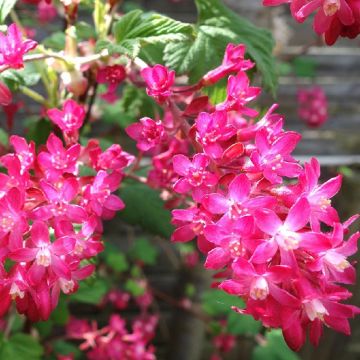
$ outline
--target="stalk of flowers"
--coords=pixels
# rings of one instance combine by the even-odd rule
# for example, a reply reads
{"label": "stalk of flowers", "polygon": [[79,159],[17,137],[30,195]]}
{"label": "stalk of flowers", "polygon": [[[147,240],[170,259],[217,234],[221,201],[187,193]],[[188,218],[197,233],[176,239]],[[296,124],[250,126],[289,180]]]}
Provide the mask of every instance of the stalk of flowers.
{"label": "stalk of flowers", "polygon": [[316,33],[320,35],[324,34],[325,40],[328,45],[333,45],[339,37],[347,37],[352,39],[358,36],[360,32],[360,4],[358,0],[274,0],[263,0],[264,6],[276,6],[287,3],[290,4],[291,13],[295,20],[300,23],[304,22],[312,13],[315,13],[313,26]]}
{"label": "stalk of flowers", "polygon": [[67,326],[67,338],[82,341],[80,349],[85,352],[87,359],[92,360],[122,359],[137,360],[155,360],[155,347],[150,343],[155,334],[158,318],[156,315],[143,314],[134,319],[131,324],[131,330],[129,331],[125,320],[119,314],[112,314],[109,320],[109,324],[104,327],[99,329],[96,322],[89,323],[89,321],[72,318]]}
{"label": "stalk of flowers", "polygon": [[310,127],[319,127],[325,123],[328,119],[328,104],[326,95],[323,89],[320,87],[315,86],[315,87],[308,89],[299,89],[297,94],[298,104],[298,114],[300,119],[306,123]]}
{"label": "stalk of flowers", "polygon": [[[257,111],[247,106],[260,92],[259,88],[251,87],[249,79],[244,70],[250,68],[246,62],[242,44],[237,48],[232,45],[227,48],[223,63],[219,67],[205,75],[200,85],[211,84],[234,72],[228,79],[226,99],[221,104],[212,105],[199,99],[191,89],[198,90],[200,86],[188,87],[183,95],[173,87],[175,73],[159,65],[143,71],[148,93],[167,109],[164,121],[144,119],[128,128],[127,133],[136,140],[139,150],[153,152],[153,167],[147,182],[158,187],[166,187],[164,197],[169,199],[168,206],[182,205],[181,209],[172,210],[173,223],[176,227],[171,240],[185,242],[197,238],[199,249],[206,254],[205,268],[219,271],[216,286],[231,294],[241,297],[246,302],[246,308],[234,310],[251,315],[268,327],[282,329],[285,340],[292,349],[299,350],[304,343],[308,329],[312,344],[318,344],[324,325],[350,335],[349,319],[359,313],[359,308],[342,303],[353,294],[339,284],[352,284],[355,280],[355,270],[348,258],[357,251],[358,232],[347,238],[349,226],[357,219],[358,215],[341,224],[337,211],[331,206],[331,199],[341,188],[341,175],[319,184],[320,166],[315,158],[303,166],[291,155],[301,138],[299,133],[283,130],[283,117],[275,113],[276,105],[272,106],[265,115],[259,118]],[[170,184],[179,197],[174,197],[169,188]],[[324,224],[329,230],[322,231]]]}
{"label": "stalk of flowers", "polygon": [[[17,136],[10,136],[10,143],[15,151],[0,157],[0,163],[4,171],[0,175],[0,239],[1,243],[0,304],[0,315],[4,315],[14,300],[18,312],[27,315],[31,321],[46,320],[57,305],[60,292],[71,294],[77,290],[79,282],[92,274],[94,267],[88,261],[104,249],[101,239],[102,227],[102,219],[111,219],[115,212],[124,208],[124,204],[120,198],[113,194],[120,186],[123,176],[123,169],[133,161],[133,157],[122,150],[120,146],[115,144],[103,152],[97,140],[90,140],[87,146],[82,146],[77,142],[72,142],[67,145],[52,132],[48,138],[45,146],[36,149],[33,142],[27,143],[24,138]],[[49,110],[49,116],[58,125],[68,125],[61,128],[66,139],[68,132],[75,134],[82,123],[76,103],[72,102],[71,113],[60,114],[53,109]],[[83,169],[87,169],[87,175],[82,174]]]}

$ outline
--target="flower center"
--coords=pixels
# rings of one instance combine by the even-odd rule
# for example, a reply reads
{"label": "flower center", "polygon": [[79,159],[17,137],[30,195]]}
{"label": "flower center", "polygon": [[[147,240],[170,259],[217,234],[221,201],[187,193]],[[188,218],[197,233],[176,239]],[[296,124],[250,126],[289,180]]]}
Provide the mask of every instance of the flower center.
{"label": "flower center", "polygon": [[255,300],[263,300],[268,296],[269,292],[269,288],[267,280],[263,277],[261,276],[256,278],[255,278],[251,284],[250,289],[250,297],[254,299]]}
{"label": "flower center", "polygon": [[340,8],[340,0],[325,0],[323,5],[323,9],[326,16],[333,16]]}
{"label": "flower center", "polygon": [[41,247],[38,252],[36,256],[36,261],[37,265],[41,265],[45,267],[48,267],[51,263],[51,254],[49,249],[47,248],[49,247]]}
{"label": "flower center", "polygon": [[318,318],[322,321],[324,320],[324,316],[329,314],[328,313],[328,312],[320,300],[316,299],[312,300],[304,303],[304,308],[307,315],[310,320],[312,321]]}

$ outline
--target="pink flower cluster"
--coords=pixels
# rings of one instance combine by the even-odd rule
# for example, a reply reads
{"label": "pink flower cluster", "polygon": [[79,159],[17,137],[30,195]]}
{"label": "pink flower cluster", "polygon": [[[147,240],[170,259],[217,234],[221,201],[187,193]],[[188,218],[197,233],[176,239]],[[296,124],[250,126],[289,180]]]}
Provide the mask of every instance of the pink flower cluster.
{"label": "pink flower cluster", "polygon": [[312,13],[315,13],[314,22],[314,29],[316,33],[320,35],[324,34],[326,43],[329,45],[333,45],[339,37],[347,37],[352,39],[358,36],[360,32],[360,4],[359,0],[263,0],[263,4],[266,6],[275,6],[289,2],[292,15],[296,21],[300,23],[304,22]]}
{"label": "pink flower cluster", "polygon": [[[355,271],[348,257],[357,251],[358,232],[346,239],[348,228],[359,216],[355,216],[344,223],[340,222],[337,212],[331,205],[331,198],[340,190],[341,176],[334,177],[323,184],[319,183],[320,167],[316,158],[303,166],[291,155],[301,137],[297,132],[283,130],[284,119],[274,112],[276,104],[261,118],[257,119],[257,111],[247,106],[260,92],[259,88],[252,87],[244,69],[250,68],[249,63],[243,59],[244,48],[231,45],[227,48],[223,63],[203,78],[212,83],[233,71],[238,74],[229,76],[226,99],[220,105],[205,104],[207,111],[200,112],[190,128],[193,116],[187,117],[187,109],[182,113],[176,103],[180,98],[171,95],[167,100],[169,108],[163,123],[136,124],[136,137],[139,149],[144,144],[157,144],[158,148],[153,159],[153,168],[148,180],[150,184],[165,188],[164,198],[173,206],[181,204],[183,208],[172,211],[173,223],[176,227],[172,237],[173,241],[185,242],[197,238],[199,248],[206,254],[205,268],[219,271],[217,285],[226,292],[243,298],[246,304],[246,310],[237,310],[251,315],[268,327],[281,328],[288,345],[296,351],[304,344],[308,329],[312,343],[318,344],[324,325],[349,335],[350,331],[348,320],[360,311],[356,306],[342,304],[352,294],[339,283],[352,284],[355,279]],[[163,130],[174,136],[165,145],[161,142]],[[235,58],[240,59],[236,66],[229,66],[228,59],[237,54]],[[184,96],[180,102],[195,104],[196,99]],[[160,88],[164,81],[161,77],[158,84],[151,84],[152,88]],[[177,193],[179,197],[171,197],[171,188]],[[189,155],[190,144],[196,152]],[[188,134],[185,139],[179,130]]]}
{"label": "pink flower cluster", "polygon": [[72,318],[67,327],[67,337],[70,339],[85,340],[80,346],[81,350],[86,351],[87,359],[92,360],[109,360],[116,359],[139,360],[155,360],[155,349],[153,345],[149,344],[155,335],[155,331],[158,320],[157,316],[153,315],[142,315],[133,320],[132,325],[132,329],[129,333],[126,326],[126,322],[119,314],[113,314],[110,318],[109,324],[99,330],[95,322],[90,324],[89,321]]}
{"label": "pink flower cluster", "polygon": [[[123,169],[133,161],[133,157],[123,151],[119,145],[113,145],[105,151],[101,150],[98,141],[92,139],[85,148],[75,141],[64,146],[62,139],[51,133],[45,145],[36,150],[33,142],[27,143],[24,138],[17,136],[9,137],[15,152],[0,157],[0,163],[5,171],[0,174],[0,316],[5,315],[13,299],[20,314],[25,314],[33,321],[46,320],[57,305],[60,292],[70,294],[77,290],[79,281],[91,275],[95,268],[86,261],[104,249],[101,239],[102,227],[102,219],[110,219],[116,212],[124,207],[122,200],[112,193],[118,189],[123,177]],[[57,115],[57,123],[67,137],[67,131],[73,134],[78,130],[77,123],[67,112],[61,120],[61,112],[52,109],[48,113]],[[72,102],[72,116],[77,117],[76,103]],[[82,174],[83,169],[88,169],[86,176]],[[73,126],[65,126],[70,120]]]}
{"label": "pink flower cluster", "polygon": [[3,66],[5,68],[10,68],[19,69],[23,67],[23,56],[28,52],[34,49],[38,45],[35,41],[29,39],[23,40],[23,36],[20,30],[16,24],[11,24],[8,28],[6,35],[0,32],[0,66]]}
{"label": "pink flower cluster", "polygon": [[305,122],[309,127],[319,127],[325,123],[328,119],[328,104],[326,95],[324,91],[321,87],[316,86],[309,89],[299,89],[297,94],[298,102],[298,114],[301,120]]}

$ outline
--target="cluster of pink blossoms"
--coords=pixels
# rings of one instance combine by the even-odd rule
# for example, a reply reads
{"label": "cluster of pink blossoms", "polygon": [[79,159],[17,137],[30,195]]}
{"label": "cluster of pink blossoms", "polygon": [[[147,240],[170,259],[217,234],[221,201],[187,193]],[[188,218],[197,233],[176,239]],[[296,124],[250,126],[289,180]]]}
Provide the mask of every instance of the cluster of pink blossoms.
{"label": "cluster of pink blossoms", "polygon": [[108,325],[102,328],[98,329],[96,322],[89,323],[89,321],[72,318],[67,326],[67,338],[84,341],[80,346],[81,351],[86,351],[87,360],[109,360],[116,359],[139,360],[155,360],[155,347],[149,343],[154,337],[158,319],[156,315],[141,315],[133,320],[131,333],[128,331],[126,321],[117,314],[112,314]]}
{"label": "cluster of pink blossoms", "polygon": [[[0,240],[1,244],[0,263],[0,316],[5,315],[13,299],[20,314],[25,314],[33,321],[46,320],[57,305],[60,292],[70,294],[77,290],[79,281],[91,275],[95,267],[87,261],[104,249],[101,239],[102,227],[102,219],[111,219],[116,212],[124,207],[122,200],[112,193],[118,189],[123,177],[123,169],[133,161],[133,157],[123,151],[119,145],[114,145],[102,152],[97,140],[90,140],[87,146],[83,147],[77,142],[79,129],[83,123],[85,115],[84,108],[72,100],[66,100],[62,110],[52,109],[48,111],[48,117],[62,130],[66,144],[52,132],[48,138],[46,145],[36,151],[34,142],[27,143],[24,138],[17,136],[9,137],[15,152],[0,157],[0,162],[6,173],[0,173]],[[88,168],[86,177],[81,173],[84,168]]]}
{"label": "cluster of pink blossoms", "polygon": [[308,89],[299,89],[297,94],[298,104],[298,114],[301,120],[305,122],[309,127],[319,127],[325,123],[328,119],[328,104],[326,95],[324,91],[321,87],[316,86]]}
{"label": "cluster of pink blossoms", "polygon": [[[148,93],[168,106],[163,122],[146,119],[128,129],[129,135],[136,140],[139,149],[153,151],[153,168],[147,180],[151,185],[166,189],[164,194],[169,206],[183,205],[181,209],[173,210],[173,223],[176,227],[172,237],[173,241],[185,242],[197,238],[199,249],[206,254],[205,268],[219,271],[216,285],[228,293],[242,297],[246,304],[246,309],[237,311],[248,314],[261,321],[266,327],[281,328],[288,345],[298,351],[304,343],[308,329],[312,343],[318,344],[324,325],[344,333],[350,333],[348,320],[360,311],[358,307],[341,303],[352,295],[339,283],[350,284],[355,281],[355,270],[347,258],[357,251],[358,232],[346,239],[349,227],[358,215],[341,224],[337,211],[331,206],[331,199],[341,188],[341,176],[334,177],[323,184],[319,184],[320,168],[318,161],[314,159],[302,166],[293,158],[292,153],[301,137],[297,132],[283,130],[283,117],[275,113],[276,105],[258,120],[257,112],[247,106],[261,91],[252,86],[244,70],[251,67],[248,60],[244,60],[244,46],[228,45],[222,66],[208,73],[194,88],[217,81],[232,72],[237,74],[229,76],[226,99],[221,104],[211,105],[206,99],[194,97],[190,91],[184,95],[172,87],[174,74],[159,65],[142,72],[148,87]],[[196,115],[199,109],[206,110]]]}
{"label": "cluster of pink blossoms", "polygon": [[352,39],[356,37],[360,34],[360,0],[263,0],[263,4],[266,6],[275,6],[286,3],[290,4],[291,13],[295,20],[302,24],[312,13],[315,13],[314,22],[314,29],[316,33],[320,35],[324,34],[326,43],[330,45],[335,43],[339,36],[343,37],[347,37]]}

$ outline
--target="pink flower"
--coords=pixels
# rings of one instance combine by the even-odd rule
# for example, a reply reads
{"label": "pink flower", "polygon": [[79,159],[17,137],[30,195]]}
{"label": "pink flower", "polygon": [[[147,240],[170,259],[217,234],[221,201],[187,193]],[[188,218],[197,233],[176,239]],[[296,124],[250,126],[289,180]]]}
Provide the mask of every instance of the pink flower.
{"label": "pink flower", "polygon": [[97,75],[97,82],[101,84],[108,84],[108,88],[106,93],[101,95],[103,99],[107,100],[111,103],[114,97],[116,100],[116,91],[119,85],[125,80],[126,76],[126,72],[125,68],[121,65],[106,66],[99,69]]}
{"label": "pink flower", "polygon": [[28,39],[23,41],[21,32],[18,28],[16,24],[11,24],[8,28],[6,36],[0,31],[0,64],[11,68],[18,69],[23,68],[23,56],[28,52],[34,49],[38,45],[35,41]]}
{"label": "pink flower", "polygon": [[300,140],[301,136],[297,133],[293,132],[285,132],[279,135],[273,142],[269,141],[266,129],[262,129],[257,132],[255,140],[256,148],[251,154],[250,158],[252,163],[254,164],[254,168],[249,166],[249,171],[261,171],[264,177],[272,183],[281,183],[283,175],[284,176],[291,178],[299,175],[302,169],[300,165],[290,155]]}
{"label": "pink flower", "polygon": [[236,110],[240,113],[252,117],[257,116],[258,112],[255,110],[246,107],[245,104],[256,98],[260,93],[261,89],[257,87],[250,87],[250,82],[248,77],[244,72],[240,72],[235,76],[230,76],[228,80],[227,93],[227,98],[223,103],[216,105],[216,110]]}
{"label": "pink flower", "polygon": [[269,239],[265,239],[263,243],[258,246],[251,257],[251,261],[258,264],[267,262],[271,260],[279,249],[286,259],[286,252],[294,250],[301,246],[301,241],[305,234],[300,232],[309,221],[310,213],[310,206],[308,202],[305,198],[300,198],[290,209],[285,221],[282,221],[271,209],[258,209],[255,214],[256,222],[257,226],[265,233],[271,236]]}
{"label": "pink flower", "polygon": [[175,79],[175,71],[170,71],[162,65],[157,64],[153,67],[148,67],[142,70],[141,74],[145,81],[147,86],[147,91],[148,95],[155,98],[159,103],[163,103],[172,93],[170,89],[174,83]]}
{"label": "pink flower", "polygon": [[210,161],[208,157],[204,154],[196,154],[192,161],[187,157],[182,154],[174,155],[173,162],[174,171],[182,177],[174,184],[174,190],[179,193],[182,194],[192,190],[192,195],[197,202],[203,197],[210,187],[212,187],[217,184],[217,176],[206,170],[209,165]]}
{"label": "pink flower", "polygon": [[292,269],[287,266],[276,265],[272,266],[267,269],[258,270],[248,261],[240,257],[231,265],[234,272],[234,280],[226,280],[220,284],[220,288],[233,295],[245,295],[249,294],[253,300],[265,300],[272,291],[280,292],[277,284],[281,283],[292,275]]}
{"label": "pink flower", "polygon": [[92,184],[87,186],[84,192],[84,196],[85,204],[89,206],[92,211],[98,216],[102,216],[103,218],[110,219],[114,216],[116,211],[123,209],[125,205],[121,199],[117,196],[110,193],[117,190],[119,186],[122,179],[122,174],[115,172],[108,174],[104,171],[100,170],[96,176]]}
{"label": "pink flower", "polygon": [[49,1],[42,0],[38,2],[37,17],[40,23],[47,23],[53,20],[57,15],[57,10],[55,6]]}
{"label": "pink flower", "polygon": [[161,121],[155,121],[150,118],[145,117],[145,118],[140,119],[140,123],[136,123],[132,124],[126,128],[127,134],[133,139],[137,141],[137,148],[142,151],[146,151],[150,150],[161,143],[166,137],[165,129]]}
{"label": "pink flower", "polygon": [[75,142],[78,136],[77,134],[79,130],[83,124],[86,114],[84,107],[82,105],[78,105],[73,99],[69,99],[64,102],[62,110],[56,109],[56,108],[47,110],[47,113],[52,122],[60,128],[64,133],[66,135],[70,137],[75,137]]}
{"label": "pink flower", "polygon": [[305,122],[309,127],[319,127],[328,120],[328,107],[326,95],[321,87],[314,87],[310,89],[302,89],[298,91],[298,114],[301,120]]}
{"label": "pink flower", "polygon": [[222,64],[217,68],[207,73],[203,78],[202,83],[207,85],[215,83],[232,72],[246,71],[252,68],[255,64],[249,60],[244,60],[246,47],[242,44],[237,45],[233,44],[228,44],[226,48],[225,53]]}
{"label": "pink flower", "polygon": [[46,175],[48,180],[53,181],[57,180],[59,177],[65,173],[74,174],[74,176],[77,172],[77,161],[79,157],[80,153],[80,144],[75,144],[66,149],[64,147],[61,140],[52,133],[51,133],[47,141],[47,148],[49,152],[43,151],[39,153],[38,157],[38,161],[40,165],[43,169]]}
{"label": "pink flower", "polygon": [[[358,3],[351,0],[264,0],[263,3],[266,6],[276,6],[283,3],[290,3],[291,11],[294,18],[299,22],[303,22],[308,16],[314,12],[316,12],[314,19],[314,29],[317,34],[325,34],[325,39],[327,44],[330,45],[334,44],[339,35],[353,38],[359,34],[359,23],[358,22],[360,19],[357,15],[357,9]],[[343,29],[352,29],[353,31],[347,32]],[[354,33],[354,27],[355,23],[357,28]]]}
{"label": "pink flower", "polygon": [[67,238],[58,239],[53,242],[50,242],[49,231],[48,226],[43,221],[36,221],[32,226],[30,235],[31,235],[26,247],[19,248],[11,252],[10,257],[13,260],[19,262],[27,262],[34,261],[29,270],[27,275],[32,285],[38,285],[44,277],[47,268],[51,268],[57,276],[67,279],[71,279],[71,274],[67,264],[63,261],[63,256],[68,254],[74,249],[75,239]]}
{"label": "pink flower", "polygon": [[62,217],[66,217],[76,223],[81,223],[86,220],[87,216],[86,212],[81,206],[70,203],[77,196],[79,187],[78,181],[74,178],[68,178],[64,180],[60,189],[54,186],[45,180],[41,180],[40,183],[41,188],[44,193],[47,203],[38,207],[32,211],[32,216],[37,220],[46,220],[54,218],[58,222]]}
{"label": "pink flower", "polygon": [[4,83],[0,81],[0,105],[5,106],[7,106],[11,104],[12,100],[12,94],[8,87]]}
{"label": "pink flower", "polygon": [[227,118],[227,113],[224,111],[217,111],[211,114],[201,112],[196,120],[196,140],[203,145],[204,151],[210,158],[217,159],[221,158],[223,154],[226,147],[224,143],[236,134],[236,130],[233,126],[228,123]]}

